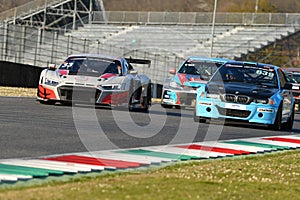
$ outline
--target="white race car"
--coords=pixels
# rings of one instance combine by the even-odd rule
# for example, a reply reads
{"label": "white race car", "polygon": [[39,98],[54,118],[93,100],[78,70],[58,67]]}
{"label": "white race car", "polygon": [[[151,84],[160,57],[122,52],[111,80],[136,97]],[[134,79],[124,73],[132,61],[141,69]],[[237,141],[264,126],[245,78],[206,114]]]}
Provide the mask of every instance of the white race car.
{"label": "white race car", "polygon": [[63,104],[80,103],[94,103],[98,105],[113,107],[128,107],[130,111],[135,110],[139,110],[147,112],[151,103],[151,99],[152,95],[151,90],[151,79],[144,74],[139,74],[134,70],[133,65],[137,66],[140,64],[147,65],[149,68],[152,61],[140,59],[124,58],[120,57],[116,58],[101,55],[85,54],[70,55],[59,67],[51,64],[44,70],[41,73],[38,86],[37,98],[41,103],[48,104],[55,104],[57,101]]}

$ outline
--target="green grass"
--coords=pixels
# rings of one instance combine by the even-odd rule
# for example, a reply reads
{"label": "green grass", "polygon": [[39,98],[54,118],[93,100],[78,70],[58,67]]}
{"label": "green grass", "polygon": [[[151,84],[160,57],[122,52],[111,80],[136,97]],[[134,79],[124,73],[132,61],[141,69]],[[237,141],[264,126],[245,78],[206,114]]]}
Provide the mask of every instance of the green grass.
{"label": "green grass", "polygon": [[0,190],[0,199],[84,199],[141,199],[145,200],[150,199],[211,199],[293,199],[300,199],[300,150],[294,150],[256,156],[245,156],[226,159],[220,159],[199,161],[185,162],[161,168],[151,168],[148,170],[137,170],[128,172],[116,173],[112,173],[91,177],[73,178],[67,182],[63,181],[54,181],[35,186],[25,187],[26,186]]}

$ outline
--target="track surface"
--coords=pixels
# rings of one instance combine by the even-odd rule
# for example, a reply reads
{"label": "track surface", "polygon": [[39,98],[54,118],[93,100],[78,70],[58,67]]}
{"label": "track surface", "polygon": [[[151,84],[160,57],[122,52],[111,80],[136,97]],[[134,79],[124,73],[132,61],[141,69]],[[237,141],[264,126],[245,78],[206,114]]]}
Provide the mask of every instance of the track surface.
{"label": "track surface", "polygon": [[76,107],[55,105],[42,105],[33,98],[0,97],[0,159],[13,158],[36,157],[57,154],[124,148],[173,144],[179,144],[212,140],[223,140],[266,136],[300,134],[300,115],[295,116],[294,129],[290,132],[266,130],[266,127],[235,123],[228,123],[224,126],[220,122],[212,124],[198,124],[194,122],[192,118],[193,114],[192,110],[181,110],[163,109],[158,105],[154,104],[151,108],[149,113],[128,112],[124,110],[120,110],[97,108],[95,109],[91,106],[76,105]]}

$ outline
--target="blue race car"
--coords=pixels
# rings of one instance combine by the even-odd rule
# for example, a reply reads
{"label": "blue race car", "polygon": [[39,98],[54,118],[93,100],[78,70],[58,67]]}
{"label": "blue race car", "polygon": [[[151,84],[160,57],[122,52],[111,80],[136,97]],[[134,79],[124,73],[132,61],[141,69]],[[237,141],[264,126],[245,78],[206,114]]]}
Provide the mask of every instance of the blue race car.
{"label": "blue race car", "polygon": [[228,61],[218,69],[209,82],[201,87],[197,91],[196,104],[194,112],[194,122],[204,122],[208,119],[219,118],[245,121],[251,123],[257,123],[266,125],[275,130],[291,130],[293,125],[294,117],[294,99],[291,91],[292,87],[291,83],[288,83],[286,77],[281,68],[272,65],[252,62]]}
{"label": "blue race car", "polygon": [[176,108],[187,107],[195,107],[196,90],[202,83],[206,83],[211,77],[218,67],[225,63],[227,60],[219,58],[207,58],[196,56],[192,56],[187,58],[179,68],[177,72],[175,68],[171,69],[170,72],[173,76],[168,78],[164,81],[162,92],[161,102],[161,106],[165,108],[172,108],[174,105]]}

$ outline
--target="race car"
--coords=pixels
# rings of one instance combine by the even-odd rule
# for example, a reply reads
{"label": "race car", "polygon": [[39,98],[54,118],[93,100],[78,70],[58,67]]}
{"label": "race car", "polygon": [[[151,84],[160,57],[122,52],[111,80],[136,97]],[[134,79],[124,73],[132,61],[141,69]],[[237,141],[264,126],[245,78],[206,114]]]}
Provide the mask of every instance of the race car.
{"label": "race car", "polygon": [[206,83],[219,66],[226,62],[226,59],[218,58],[208,58],[196,56],[191,56],[184,61],[176,72],[175,68],[170,69],[169,73],[173,75],[166,79],[163,84],[162,94],[161,101],[161,106],[165,108],[170,108],[174,107],[179,108],[190,107],[194,107],[195,103],[196,94],[196,90],[202,83]]}
{"label": "race car", "polygon": [[292,92],[295,99],[295,111],[299,112],[300,110],[300,68],[283,68],[284,71],[288,80],[288,81],[292,83]]}
{"label": "race car", "polygon": [[51,63],[48,68],[43,70],[40,75],[37,94],[37,100],[44,104],[55,104],[57,101],[63,104],[80,103],[92,103],[98,105],[110,107],[128,107],[130,111],[135,110],[148,111],[149,107],[151,104],[151,79],[144,74],[138,74],[136,70],[134,70],[133,65],[136,66],[141,65],[150,67],[151,62],[150,60],[127,58],[120,57],[116,58],[102,55],[86,54],[79,54],[75,55],[70,55],[62,64],[57,67]]}
{"label": "race car", "polygon": [[294,100],[291,89],[293,84],[287,82],[286,76],[279,67],[267,64],[237,61],[229,61],[219,68],[209,82],[201,87],[197,91],[196,104],[194,114],[194,122],[206,122],[207,119],[225,119],[236,120],[253,123],[263,124],[275,130],[291,130],[293,125],[294,117]]}

